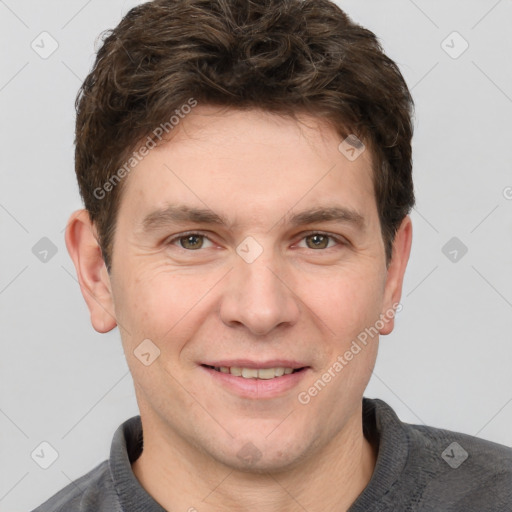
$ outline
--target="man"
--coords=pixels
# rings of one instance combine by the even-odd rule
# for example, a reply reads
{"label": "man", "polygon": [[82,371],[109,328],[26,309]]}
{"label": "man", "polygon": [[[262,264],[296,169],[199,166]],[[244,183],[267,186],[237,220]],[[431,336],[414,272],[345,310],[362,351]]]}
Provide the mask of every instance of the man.
{"label": "man", "polygon": [[132,9],[106,39],[77,99],[76,170],[85,209],[71,215],[65,238],[95,330],[106,333],[118,325],[127,361],[133,377],[140,415],[126,421],[115,434],[110,458],[58,493],[36,511],[326,511],[512,511],[512,449],[463,434],[401,422],[385,401],[362,398],[377,357],[379,335],[392,332],[413,235],[409,213],[414,203],[411,148],[413,102],[399,69],[383,52],[374,34],[355,24],[329,0],[155,0]]}

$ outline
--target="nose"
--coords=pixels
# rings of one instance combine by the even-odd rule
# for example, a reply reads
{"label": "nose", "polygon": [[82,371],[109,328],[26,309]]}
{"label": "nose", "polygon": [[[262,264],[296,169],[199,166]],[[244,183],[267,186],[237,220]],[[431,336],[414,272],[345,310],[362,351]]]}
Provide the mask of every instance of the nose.
{"label": "nose", "polygon": [[291,326],[297,322],[300,314],[299,300],[293,291],[293,286],[287,282],[284,263],[278,264],[277,259],[266,255],[269,252],[265,251],[262,255],[250,264],[241,258],[237,258],[234,268],[227,276],[228,281],[223,296],[220,309],[221,320],[229,326],[243,325],[255,335],[262,336],[269,334],[273,329],[287,325]]}

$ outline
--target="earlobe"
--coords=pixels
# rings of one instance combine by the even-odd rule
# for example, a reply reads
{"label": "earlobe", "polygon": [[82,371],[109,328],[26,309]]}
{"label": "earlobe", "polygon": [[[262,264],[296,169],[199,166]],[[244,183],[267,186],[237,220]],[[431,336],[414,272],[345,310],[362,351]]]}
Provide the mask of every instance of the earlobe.
{"label": "earlobe", "polygon": [[69,219],[65,235],[66,246],[75,267],[81,291],[89,309],[92,326],[97,332],[106,333],[113,329],[117,324],[115,316],[114,305],[110,281],[97,239],[95,226],[91,223],[89,213],[83,209],[74,212]]}
{"label": "earlobe", "polygon": [[[403,282],[412,244],[412,221],[408,214],[403,220],[395,235],[392,257],[387,272],[384,295],[383,306],[383,310],[381,316],[384,320],[384,327],[379,330],[380,334],[385,335],[391,333],[394,327],[394,320],[397,308],[401,298]],[[402,308],[398,306],[398,311]]]}

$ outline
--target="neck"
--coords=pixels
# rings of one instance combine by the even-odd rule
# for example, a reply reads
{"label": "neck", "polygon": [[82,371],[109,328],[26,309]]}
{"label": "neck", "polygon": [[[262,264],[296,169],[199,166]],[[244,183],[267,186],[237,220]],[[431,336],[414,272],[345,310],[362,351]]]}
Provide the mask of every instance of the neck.
{"label": "neck", "polygon": [[226,510],[272,512],[292,512],[300,509],[312,512],[331,510],[347,510],[367,485],[374,471],[378,450],[363,436],[361,409],[345,427],[328,443],[290,470],[276,472],[252,473],[235,470],[207,456],[173,434],[163,437],[154,423],[143,419],[144,442],[143,454],[132,464],[133,472],[146,491],[166,510],[185,510],[207,512]]}

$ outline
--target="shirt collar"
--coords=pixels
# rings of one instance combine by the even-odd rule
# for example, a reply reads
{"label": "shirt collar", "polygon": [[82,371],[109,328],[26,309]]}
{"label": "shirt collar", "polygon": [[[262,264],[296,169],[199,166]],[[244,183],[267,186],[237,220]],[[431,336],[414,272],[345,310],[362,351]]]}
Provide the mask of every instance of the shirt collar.
{"label": "shirt collar", "polygon": [[[363,396],[363,429],[365,436],[369,439],[374,439],[378,446],[378,453],[375,470],[368,484],[347,512],[362,512],[367,510],[384,496],[398,479],[403,471],[409,451],[409,439],[403,424],[389,405],[380,399],[370,399]],[[166,512],[145,490],[134,475],[131,465],[142,453],[143,443],[141,416],[134,416],[123,423],[115,433],[112,442],[109,463],[110,471],[116,492],[124,512]]]}

